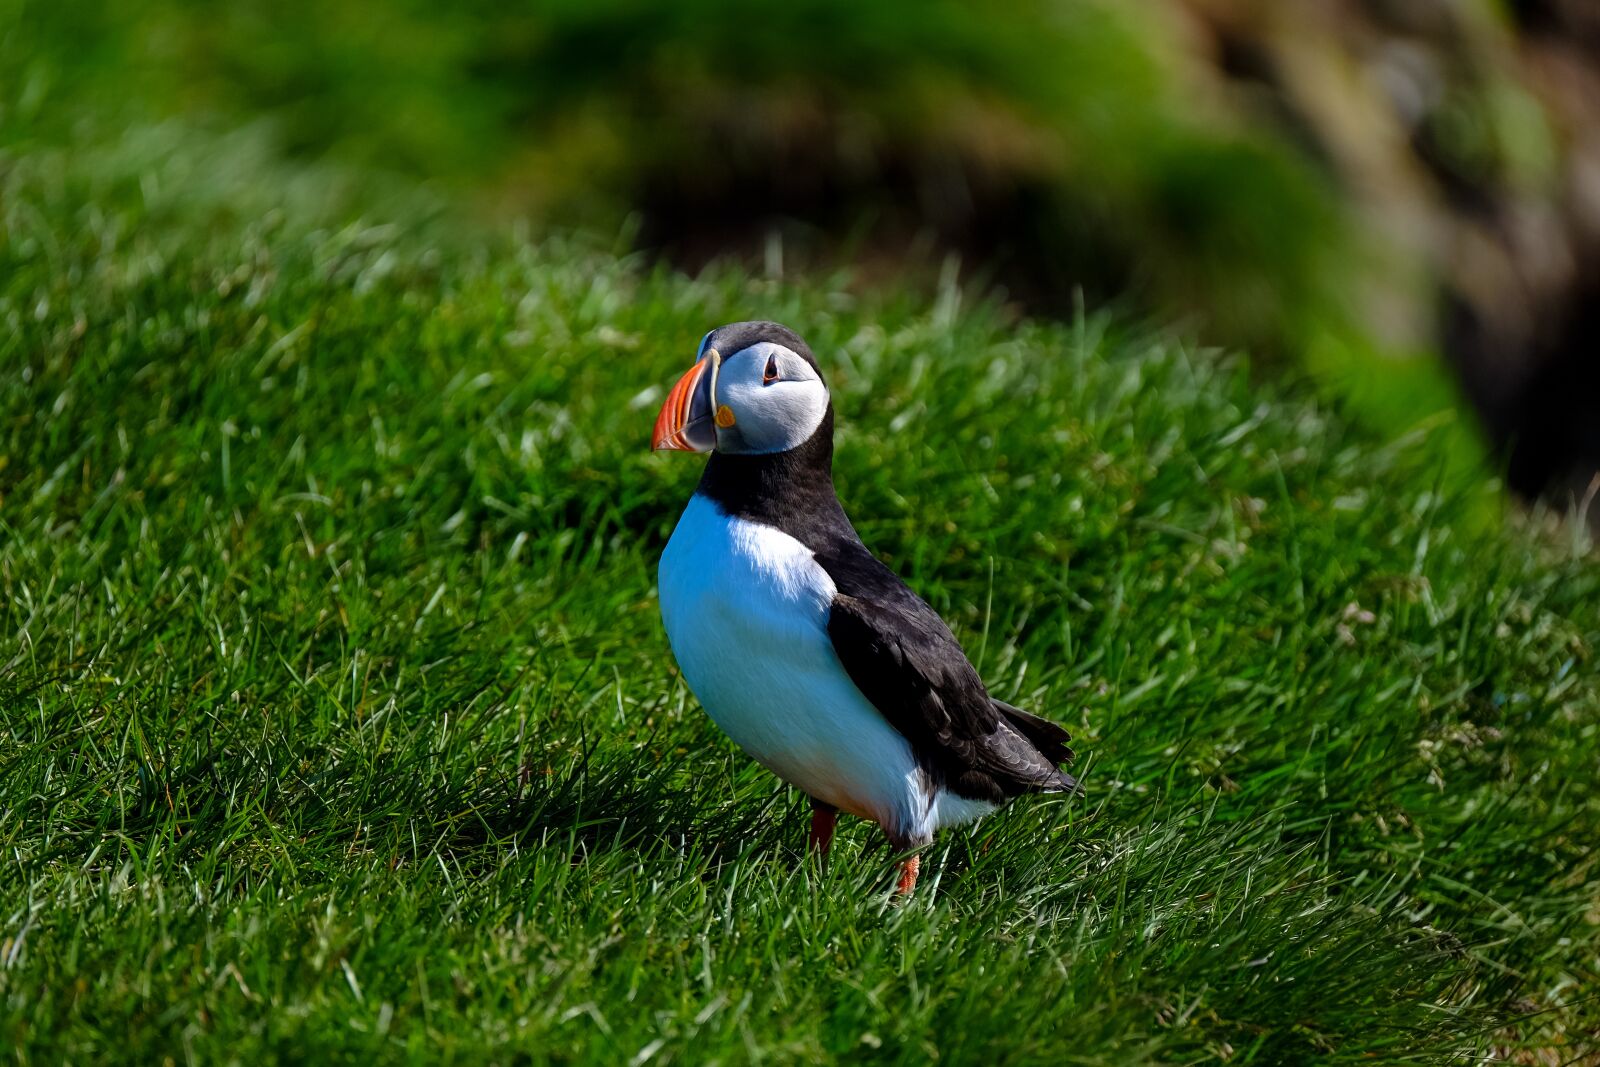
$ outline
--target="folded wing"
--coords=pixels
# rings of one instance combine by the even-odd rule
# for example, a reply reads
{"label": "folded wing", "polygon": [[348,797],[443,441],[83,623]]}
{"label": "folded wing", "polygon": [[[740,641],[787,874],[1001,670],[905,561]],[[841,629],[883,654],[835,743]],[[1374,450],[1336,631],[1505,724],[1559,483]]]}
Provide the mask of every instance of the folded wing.
{"label": "folded wing", "polygon": [[895,728],[908,739],[928,770],[959,795],[997,802],[1022,793],[1078,790],[1077,781],[1056,766],[1071,759],[1067,732],[1054,723],[991,698],[973,666],[939,615],[863,549],[873,566],[852,558],[848,567],[829,566],[840,589],[833,602],[828,628],[835,650],[854,683]]}

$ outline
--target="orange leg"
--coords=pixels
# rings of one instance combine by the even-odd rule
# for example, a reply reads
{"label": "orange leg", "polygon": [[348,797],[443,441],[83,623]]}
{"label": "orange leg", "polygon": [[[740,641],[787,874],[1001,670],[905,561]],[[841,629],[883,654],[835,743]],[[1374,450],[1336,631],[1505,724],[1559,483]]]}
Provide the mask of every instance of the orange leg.
{"label": "orange leg", "polygon": [[825,860],[829,854],[837,820],[836,809],[817,807],[813,811],[810,831],[808,842],[809,848]]}
{"label": "orange leg", "polygon": [[910,896],[914,889],[918,878],[920,866],[920,855],[914,854],[900,863],[900,874],[897,886],[897,892],[903,896]]}

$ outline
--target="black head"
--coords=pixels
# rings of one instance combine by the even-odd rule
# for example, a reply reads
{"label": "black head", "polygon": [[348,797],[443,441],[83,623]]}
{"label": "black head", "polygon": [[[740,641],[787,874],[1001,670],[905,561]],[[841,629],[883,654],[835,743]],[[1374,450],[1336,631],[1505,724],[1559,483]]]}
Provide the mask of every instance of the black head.
{"label": "black head", "polygon": [[742,351],[763,342],[768,342],[788,349],[809,364],[820,380],[820,368],[808,344],[793,330],[779,323],[770,321],[745,321],[720,326],[708,332],[702,340],[697,359],[708,349],[715,349],[722,354],[725,360]]}
{"label": "black head", "polygon": [[712,330],[702,339],[695,363],[671,390],[656,421],[653,448],[716,452],[731,455],[765,455],[788,452],[808,441],[829,419],[832,403],[811,348],[793,330],[774,322],[752,321],[729,324]]}

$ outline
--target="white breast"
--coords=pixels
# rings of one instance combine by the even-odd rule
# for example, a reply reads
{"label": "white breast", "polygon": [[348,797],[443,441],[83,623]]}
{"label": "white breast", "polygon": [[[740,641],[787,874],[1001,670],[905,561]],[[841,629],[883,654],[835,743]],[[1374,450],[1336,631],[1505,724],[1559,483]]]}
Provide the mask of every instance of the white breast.
{"label": "white breast", "polygon": [[682,516],[663,555],[659,572],[659,595],[666,632],[686,681],[717,724],[753,758],[807,794],[874,821],[908,844],[925,842],[937,826],[980,814],[927,794],[910,745],[857,689],[839,661],[826,628],[835,585],[804,544],[777,529],[725,515],[709,500],[696,494]]}

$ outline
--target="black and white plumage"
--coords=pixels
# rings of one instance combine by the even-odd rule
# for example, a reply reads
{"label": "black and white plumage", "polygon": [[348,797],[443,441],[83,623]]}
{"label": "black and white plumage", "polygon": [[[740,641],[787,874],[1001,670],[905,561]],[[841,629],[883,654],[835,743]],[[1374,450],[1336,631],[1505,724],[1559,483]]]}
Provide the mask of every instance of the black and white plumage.
{"label": "black and white plumage", "polygon": [[[1057,766],[1071,759],[1067,733],[1055,724],[992,698],[944,621],[864,546],[843,510],[832,483],[833,405],[814,358],[800,337],[775,322],[743,322],[707,334],[695,364],[671,392],[656,423],[654,447],[712,452],[703,475],[660,560],[659,589],[664,626],[685,679],[715,722],[754,759],[811,796],[819,812],[812,839],[826,850],[835,808],[874,820],[901,851],[927,844],[939,828],[975,819],[1020,793],[1074,791],[1078,783]],[[914,856],[900,879],[903,891],[915,884]]]}

